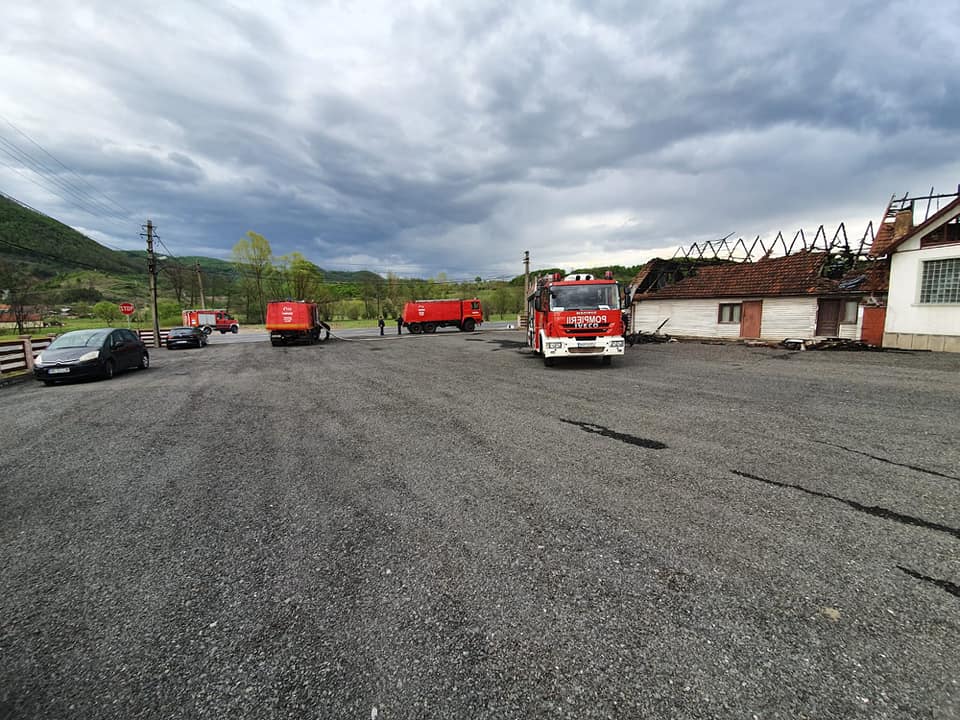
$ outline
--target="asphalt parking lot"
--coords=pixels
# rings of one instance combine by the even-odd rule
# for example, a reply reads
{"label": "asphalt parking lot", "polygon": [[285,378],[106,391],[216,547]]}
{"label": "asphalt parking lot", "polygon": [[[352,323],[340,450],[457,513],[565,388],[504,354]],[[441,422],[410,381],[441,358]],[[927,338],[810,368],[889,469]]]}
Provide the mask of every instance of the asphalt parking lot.
{"label": "asphalt parking lot", "polygon": [[958,718],[960,702],[960,356],[928,353],[803,352],[685,343],[635,346],[611,368],[583,360],[548,368],[524,348],[520,332],[338,338],[316,346],[272,348],[267,342],[213,342],[203,350],[153,351],[153,367],[105,380],[46,388],[33,381],[0,388],[3,423],[0,464],[0,718]]}

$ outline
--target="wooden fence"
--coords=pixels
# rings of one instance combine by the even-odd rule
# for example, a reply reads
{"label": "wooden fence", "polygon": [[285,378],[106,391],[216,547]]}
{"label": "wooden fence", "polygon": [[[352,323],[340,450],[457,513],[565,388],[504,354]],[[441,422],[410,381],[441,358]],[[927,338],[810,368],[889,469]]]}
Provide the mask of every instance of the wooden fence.
{"label": "wooden fence", "polygon": [[55,336],[32,337],[25,334],[16,340],[0,342],[0,375],[4,375],[33,370],[33,358],[51,343]]}
{"label": "wooden fence", "polygon": [[[56,335],[40,336],[35,336],[24,335],[13,341],[0,341],[0,376],[32,371],[34,358],[52,342]],[[139,336],[149,349],[155,347],[153,330],[137,330]],[[169,331],[161,328],[160,332],[161,346],[165,345]]]}

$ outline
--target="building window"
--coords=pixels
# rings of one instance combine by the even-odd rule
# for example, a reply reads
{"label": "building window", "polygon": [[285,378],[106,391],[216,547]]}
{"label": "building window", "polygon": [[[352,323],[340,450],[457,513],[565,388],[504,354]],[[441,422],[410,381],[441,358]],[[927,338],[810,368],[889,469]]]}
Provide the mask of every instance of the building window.
{"label": "building window", "polygon": [[741,320],[741,304],[738,303],[734,304],[719,304],[718,324],[739,324]]}
{"label": "building window", "polygon": [[841,308],[841,314],[839,322],[843,324],[856,324],[858,319],[859,301],[855,300],[845,301]]}
{"label": "building window", "polygon": [[926,261],[922,263],[921,286],[919,303],[924,304],[960,304],[960,258],[947,259]]}

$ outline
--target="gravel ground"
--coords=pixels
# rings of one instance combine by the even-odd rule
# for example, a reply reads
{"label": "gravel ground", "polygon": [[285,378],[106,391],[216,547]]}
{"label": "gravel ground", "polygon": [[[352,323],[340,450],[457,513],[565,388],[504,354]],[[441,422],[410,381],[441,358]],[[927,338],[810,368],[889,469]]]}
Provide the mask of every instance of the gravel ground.
{"label": "gravel ground", "polygon": [[548,368],[523,348],[519,332],[483,332],[330,341],[317,346],[273,348],[267,343],[215,343],[202,350],[154,351],[152,369],[125,373],[112,380],[46,388],[31,382],[0,389],[4,423],[0,459],[0,718],[959,718],[960,705],[960,355],[798,352],[686,343],[636,346],[609,369],[584,360]]}

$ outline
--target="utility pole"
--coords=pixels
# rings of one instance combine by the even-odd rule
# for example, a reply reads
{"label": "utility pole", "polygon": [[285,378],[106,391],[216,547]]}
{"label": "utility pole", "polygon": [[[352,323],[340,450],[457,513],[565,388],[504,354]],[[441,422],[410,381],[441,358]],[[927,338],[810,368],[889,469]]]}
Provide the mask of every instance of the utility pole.
{"label": "utility pole", "polygon": [[524,254],[525,281],[524,288],[524,301],[525,303],[530,293],[529,286],[529,266],[530,260],[529,255],[529,251],[525,251]]}
{"label": "utility pole", "polygon": [[524,251],[524,296],[522,301],[521,312],[518,318],[518,329],[524,329],[528,327],[529,319],[527,305],[530,293],[529,284],[529,251]]}
{"label": "utility pole", "polygon": [[152,310],[154,341],[154,347],[161,348],[158,312],[157,287],[157,264],[153,246],[154,232],[154,226],[149,218],[145,227],[146,232],[148,263],[149,280]]}
{"label": "utility pole", "polygon": [[204,289],[203,288],[201,270],[199,263],[199,261],[195,261],[195,268],[197,276],[200,297],[201,309],[205,309]]}

